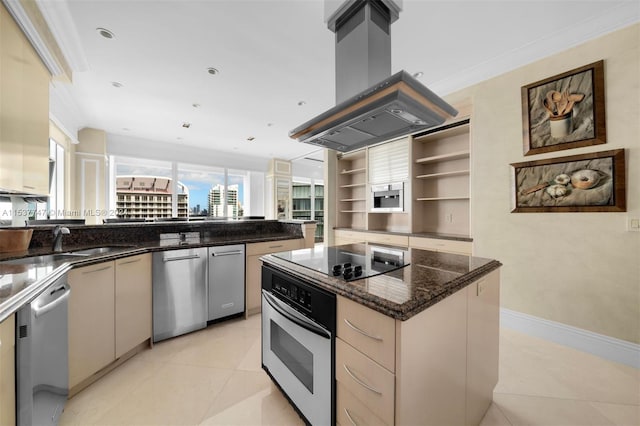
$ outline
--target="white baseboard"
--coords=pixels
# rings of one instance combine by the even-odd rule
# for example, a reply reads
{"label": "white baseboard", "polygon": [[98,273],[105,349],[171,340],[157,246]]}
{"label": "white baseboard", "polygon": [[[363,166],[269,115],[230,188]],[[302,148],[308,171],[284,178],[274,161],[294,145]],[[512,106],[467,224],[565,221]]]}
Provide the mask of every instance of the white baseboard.
{"label": "white baseboard", "polygon": [[501,326],[519,331],[524,333],[567,346],[616,362],[624,364],[640,369],[640,345],[623,340],[599,334],[575,327],[507,309],[501,308],[500,316]]}

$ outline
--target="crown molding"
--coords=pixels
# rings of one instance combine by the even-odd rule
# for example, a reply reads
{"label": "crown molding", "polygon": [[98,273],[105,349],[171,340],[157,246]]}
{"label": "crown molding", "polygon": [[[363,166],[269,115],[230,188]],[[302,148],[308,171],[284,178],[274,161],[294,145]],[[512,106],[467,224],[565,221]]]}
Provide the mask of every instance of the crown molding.
{"label": "crown molding", "polygon": [[72,71],[77,72],[88,71],[90,67],[80,40],[80,36],[68,6],[68,1],[64,0],[58,0],[54,1],[48,0],[35,0],[50,30],[67,60]]}
{"label": "crown molding", "polygon": [[52,76],[66,80],[71,82],[72,76],[72,72],[60,48],[57,43],[36,3],[32,1],[22,0],[1,0],[34,48],[48,70]]}

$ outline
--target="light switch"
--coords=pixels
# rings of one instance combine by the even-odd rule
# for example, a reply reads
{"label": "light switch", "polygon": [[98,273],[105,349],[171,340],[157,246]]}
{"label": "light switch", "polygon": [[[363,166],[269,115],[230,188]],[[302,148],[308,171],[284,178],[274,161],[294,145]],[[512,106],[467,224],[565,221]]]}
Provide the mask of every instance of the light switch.
{"label": "light switch", "polygon": [[640,219],[638,218],[629,218],[627,224],[627,230],[629,231],[633,231],[640,232]]}

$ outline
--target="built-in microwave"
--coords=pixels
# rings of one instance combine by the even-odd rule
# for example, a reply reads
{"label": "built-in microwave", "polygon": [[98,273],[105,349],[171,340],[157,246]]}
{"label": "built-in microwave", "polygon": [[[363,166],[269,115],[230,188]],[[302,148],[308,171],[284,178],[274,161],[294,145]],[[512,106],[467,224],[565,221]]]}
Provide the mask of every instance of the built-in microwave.
{"label": "built-in microwave", "polygon": [[371,185],[371,212],[404,212],[404,182],[397,183],[381,184]]}

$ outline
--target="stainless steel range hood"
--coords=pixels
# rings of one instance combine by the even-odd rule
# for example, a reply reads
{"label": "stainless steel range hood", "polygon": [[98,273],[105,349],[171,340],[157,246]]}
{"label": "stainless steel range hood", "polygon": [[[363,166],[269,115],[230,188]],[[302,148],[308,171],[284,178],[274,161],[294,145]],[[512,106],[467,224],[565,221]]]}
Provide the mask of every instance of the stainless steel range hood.
{"label": "stainless steel range hood", "polygon": [[404,70],[390,76],[391,60],[390,25],[397,17],[399,11],[392,0],[350,0],[328,20],[329,28],[336,33],[336,106],[290,131],[288,136],[299,141],[344,152],[414,133],[441,124],[447,119],[456,115],[456,110]]}

